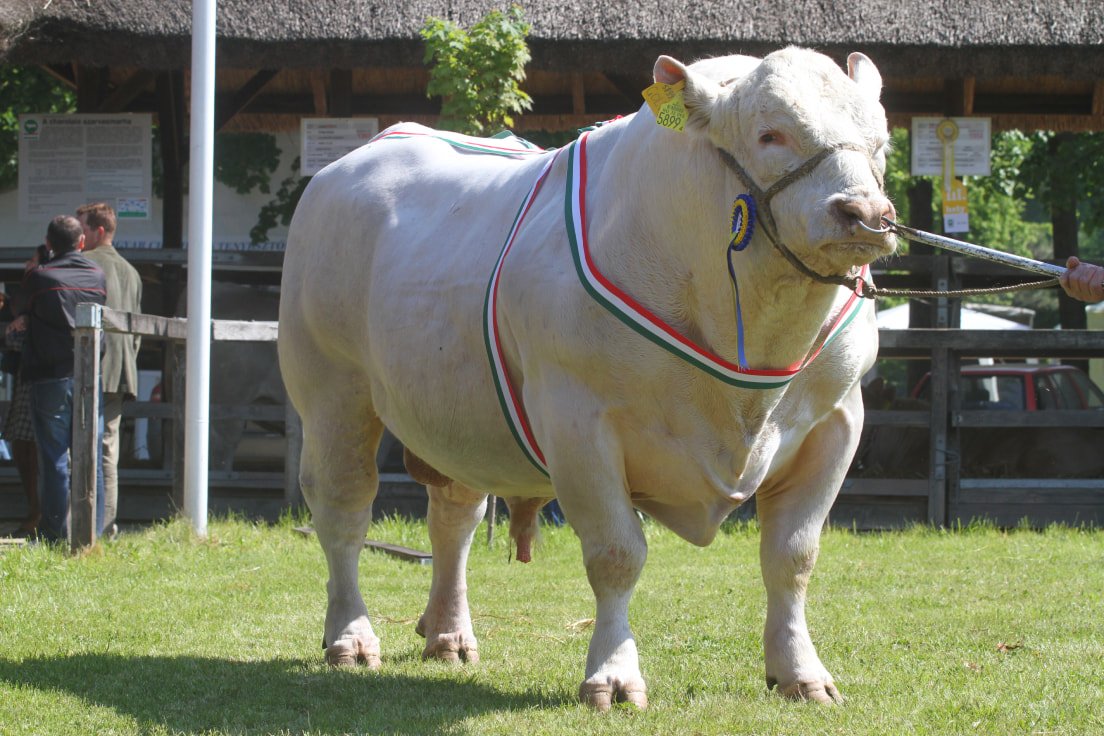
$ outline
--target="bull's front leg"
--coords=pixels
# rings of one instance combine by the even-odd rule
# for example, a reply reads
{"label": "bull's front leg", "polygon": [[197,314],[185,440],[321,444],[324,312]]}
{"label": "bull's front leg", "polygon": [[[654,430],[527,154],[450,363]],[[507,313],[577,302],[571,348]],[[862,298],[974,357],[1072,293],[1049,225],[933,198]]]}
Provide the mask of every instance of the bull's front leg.
{"label": "bull's front leg", "polygon": [[796,471],[778,485],[764,489],[757,502],[761,528],[760,559],[767,596],[767,614],[764,636],[767,685],[788,697],[828,703],[840,702],[842,698],[830,674],[821,661],[809,635],[805,614],[806,589],[818,554],[821,531],[855,449],[861,427],[861,402],[856,417],[853,406],[838,410],[809,434],[792,466]]}
{"label": "bull's front leg", "polygon": [[453,480],[441,486],[427,485],[429,497],[428,523],[433,553],[432,583],[427,606],[415,630],[426,639],[423,658],[434,658],[454,662],[478,663],[478,644],[473,632],[467,597],[466,565],[475,530],[486,511],[487,496]]}
{"label": "bull's front leg", "polygon": [[579,436],[577,428],[591,423],[580,422],[575,428],[575,437],[561,463],[551,455],[553,482],[564,514],[580,538],[587,575],[596,599],[595,625],[588,651],[584,680],[579,689],[579,699],[600,711],[608,710],[614,702],[628,702],[640,708],[647,708],[646,685],[640,671],[636,643],[628,621],[629,603],[646,558],[647,546],[639,520],[631,504],[625,480],[619,471],[623,464],[613,447],[612,436]]}

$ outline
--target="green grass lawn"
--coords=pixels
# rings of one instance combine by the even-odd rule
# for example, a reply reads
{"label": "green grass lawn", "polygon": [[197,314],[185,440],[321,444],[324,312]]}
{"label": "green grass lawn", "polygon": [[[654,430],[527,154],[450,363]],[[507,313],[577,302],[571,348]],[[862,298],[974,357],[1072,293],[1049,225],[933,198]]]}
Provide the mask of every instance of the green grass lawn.
{"label": "green grass lawn", "polygon": [[[431,570],[366,550],[360,579],[384,651],[381,671],[330,670],[321,662],[326,570],[318,541],[293,533],[291,521],[271,526],[216,519],[207,541],[197,541],[181,521],[126,535],[81,558],[39,545],[0,553],[0,734],[549,734],[1104,734],[1104,532],[1053,528],[1043,532],[976,529],[948,533],[922,529],[882,534],[826,533],[810,592],[809,622],[818,650],[847,700],[836,708],[789,702],[764,690],[761,643],[765,602],[758,569],[758,535],[753,525],[729,528],[707,549],[692,547],[656,525],[646,525],[651,554],[633,602],[632,615],[652,707],[643,713],[622,707],[601,715],[576,704],[594,607],[572,531],[548,528],[529,565],[509,561],[504,528],[490,550],[481,529],[469,567],[470,596],[482,662],[462,667],[420,662],[421,640],[413,630],[428,591]],[[428,550],[424,523],[385,521],[372,528],[371,538]]]}

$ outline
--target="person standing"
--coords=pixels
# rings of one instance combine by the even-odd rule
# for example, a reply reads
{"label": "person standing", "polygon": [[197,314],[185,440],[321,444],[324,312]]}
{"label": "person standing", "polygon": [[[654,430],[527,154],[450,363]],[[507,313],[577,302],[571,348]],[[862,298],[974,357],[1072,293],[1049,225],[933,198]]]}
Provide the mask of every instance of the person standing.
{"label": "person standing", "polygon": [[[41,517],[38,484],[38,458],[31,419],[30,398],[30,386],[22,379],[20,367],[22,344],[26,335],[25,331],[9,331],[5,336],[5,349],[0,364],[0,371],[10,374],[12,383],[11,399],[0,436],[9,443],[12,458],[16,466],[27,500],[28,514],[13,536],[33,536],[36,532]],[[14,315],[21,313],[14,301],[10,301],[6,290],[0,293],[0,317],[10,323]],[[33,258],[25,266],[25,271],[38,263]]]}
{"label": "person standing", "polygon": [[[113,537],[117,533],[118,473],[121,416],[123,401],[136,399],[138,387],[137,354],[140,347],[140,336],[114,333],[105,333],[106,346],[101,365],[104,421],[103,452],[104,493],[105,497],[104,524],[105,534]],[[107,295],[106,307],[133,313],[141,312],[142,284],[138,271],[112,246],[117,223],[116,213],[108,203],[94,203],[79,207],[76,211],[84,237],[84,254],[103,270],[106,279]]]}
{"label": "person standing", "polygon": [[[32,420],[39,455],[41,510],[40,537],[49,540],[67,540],[69,525],[70,470],[69,461],[73,430],[74,330],[77,303],[88,302],[104,305],[106,298],[106,283],[103,271],[80,252],[85,244],[79,219],[61,214],[52,220],[47,229],[45,250],[48,257],[27,272],[24,283],[28,301],[26,312],[18,317],[9,329],[27,331],[22,357],[23,378],[30,384]],[[103,508],[102,452],[97,452],[96,528],[102,530]],[[98,431],[102,434],[102,413],[98,419]]]}

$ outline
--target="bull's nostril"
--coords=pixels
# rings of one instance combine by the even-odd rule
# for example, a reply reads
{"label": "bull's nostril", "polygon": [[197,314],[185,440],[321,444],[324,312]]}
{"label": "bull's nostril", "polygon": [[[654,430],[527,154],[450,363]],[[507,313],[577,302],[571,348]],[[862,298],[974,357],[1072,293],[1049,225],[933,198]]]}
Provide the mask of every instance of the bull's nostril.
{"label": "bull's nostril", "polygon": [[845,224],[852,227],[858,222],[866,221],[871,213],[862,200],[848,198],[836,200],[833,204],[834,210],[837,217]]}
{"label": "bull's nostril", "polygon": [[891,202],[883,197],[867,197],[841,196],[831,201],[831,208],[833,214],[843,226],[854,232],[859,224],[871,229],[881,228],[882,218],[896,220],[896,212]]}

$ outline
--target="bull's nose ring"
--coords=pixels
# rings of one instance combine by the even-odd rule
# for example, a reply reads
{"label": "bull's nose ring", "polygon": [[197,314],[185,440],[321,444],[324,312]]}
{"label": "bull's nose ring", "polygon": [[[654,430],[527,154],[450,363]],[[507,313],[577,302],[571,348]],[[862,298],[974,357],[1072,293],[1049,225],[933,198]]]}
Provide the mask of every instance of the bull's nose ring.
{"label": "bull's nose ring", "polygon": [[883,234],[888,233],[892,231],[892,227],[888,225],[882,228],[878,229],[872,228],[864,223],[862,220],[857,220],[857,224],[861,227],[869,232],[877,234]]}

